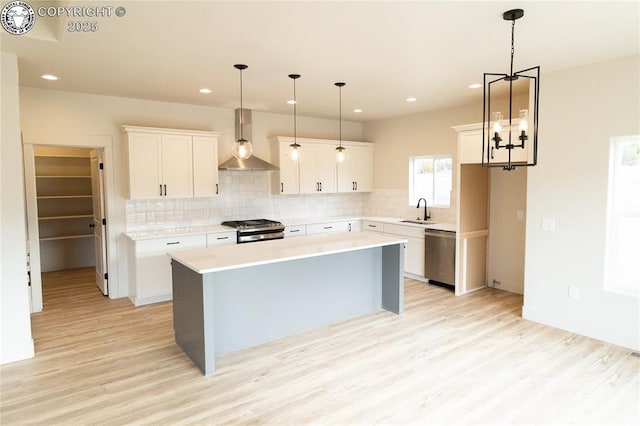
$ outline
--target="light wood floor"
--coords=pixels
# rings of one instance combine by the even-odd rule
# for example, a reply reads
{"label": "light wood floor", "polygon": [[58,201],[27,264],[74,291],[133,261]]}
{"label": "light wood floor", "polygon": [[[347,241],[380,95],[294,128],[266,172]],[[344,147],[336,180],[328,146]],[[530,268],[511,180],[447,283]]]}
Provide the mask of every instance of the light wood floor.
{"label": "light wood floor", "polygon": [[44,275],[44,312],[31,316],[37,357],[1,367],[1,424],[262,424],[322,424],[326,425],[367,424],[640,424],[640,359],[629,355],[629,350],[521,319],[522,297],[490,288],[457,299],[450,291],[406,279],[406,312],[401,317],[382,311],[220,357],[216,375],[205,378],[173,342],[171,303],[135,308],[127,299],[111,300],[102,296],[92,283],[94,270],[80,270],[69,273],[51,273]]}

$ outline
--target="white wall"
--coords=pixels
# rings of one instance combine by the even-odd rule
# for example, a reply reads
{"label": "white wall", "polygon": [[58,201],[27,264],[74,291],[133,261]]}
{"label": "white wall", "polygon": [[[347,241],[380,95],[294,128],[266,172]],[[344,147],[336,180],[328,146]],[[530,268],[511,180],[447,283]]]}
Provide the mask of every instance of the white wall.
{"label": "white wall", "polygon": [[[640,349],[640,298],[604,291],[603,286],[609,140],[615,136],[640,134],[640,56],[615,61],[544,75],[541,80],[539,165],[528,170],[524,317],[536,321],[634,349]],[[543,218],[555,219],[555,231],[543,231],[540,224]],[[579,299],[568,298],[569,285],[578,287]]]}
{"label": "white wall", "polygon": [[[113,141],[116,204],[110,221],[110,231],[120,236],[126,230],[127,218],[126,201],[124,197],[127,173],[120,128],[123,124],[144,126],[218,131],[223,133],[219,141],[219,161],[223,162],[231,156],[231,145],[235,139],[234,110],[208,107],[68,92],[21,87],[20,92],[21,123],[23,132],[95,135],[109,135]],[[253,134],[254,154],[271,162],[268,138],[277,135],[289,136],[293,133],[292,116],[253,111]],[[332,120],[298,117],[298,135],[302,137],[312,137],[334,139],[338,133],[338,121]],[[118,295],[127,296],[126,240],[122,236],[118,242]],[[362,140],[363,124],[343,121],[343,139]],[[346,204],[353,207],[354,201],[350,200]],[[268,180],[266,173],[263,177]],[[210,220],[217,221],[218,217]]]}
{"label": "white wall", "polygon": [[0,284],[0,307],[1,333],[0,364],[32,357],[34,352],[34,346],[31,334],[30,314],[26,257],[26,233],[22,152],[20,133],[19,97],[17,58],[14,54],[1,53],[1,101],[0,188],[1,194],[0,217],[0,233],[1,237],[0,252],[1,263]]}

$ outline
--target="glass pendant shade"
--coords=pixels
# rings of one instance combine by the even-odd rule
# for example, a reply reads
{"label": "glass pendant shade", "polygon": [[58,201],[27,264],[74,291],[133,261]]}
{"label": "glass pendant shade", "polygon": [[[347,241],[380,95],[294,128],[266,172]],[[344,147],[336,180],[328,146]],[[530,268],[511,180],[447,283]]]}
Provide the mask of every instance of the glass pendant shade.
{"label": "glass pendant shade", "polygon": [[247,159],[252,156],[253,152],[253,147],[251,142],[244,139],[239,139],[233,144],[232,148],[232,152],[233,156],[239,159]]}
{"label": "glass pendant shade", "polygon": [[294,161],[298,161],[300,158],[301,153],[300,150],[301,146],[299,144],[295,143],[290,145],[289,146],[289,158]]}
{"label": "glass pendant shade", "polygon": [[336,158],[338,162],[344,162],[345,158],[345,152],[346,148],[340,146],[336,148]]}

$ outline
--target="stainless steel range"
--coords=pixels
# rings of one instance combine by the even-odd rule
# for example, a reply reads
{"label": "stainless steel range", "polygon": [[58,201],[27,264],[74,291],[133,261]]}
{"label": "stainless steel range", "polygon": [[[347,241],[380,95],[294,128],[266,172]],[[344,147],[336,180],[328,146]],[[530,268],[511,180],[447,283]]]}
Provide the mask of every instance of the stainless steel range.
{"label": "stainless steel range", "polygon": [[281,222],[265,219],[255,219],[251,220],[227,221],[221,223],[221,225],[231,227],[237,229],[237,244],[261,241],[275,239],[280,239],[284,238],[284,226]]}

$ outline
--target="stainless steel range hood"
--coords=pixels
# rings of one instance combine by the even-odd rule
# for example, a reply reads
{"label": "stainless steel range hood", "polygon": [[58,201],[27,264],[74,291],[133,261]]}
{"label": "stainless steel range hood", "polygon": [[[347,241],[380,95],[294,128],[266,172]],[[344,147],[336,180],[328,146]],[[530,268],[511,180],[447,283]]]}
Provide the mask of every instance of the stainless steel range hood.
{"label": "stainless steel range hood", "polygon": [[[254,155],[253,155],[247,159],[239,159],[233,156],[223,163],[218,166],[219,170],[244,171],[267,171],[278,170],[277,167],[261,159]],[[252,134],[252,111],[245,109],[235,109],[235,132],[236,140],[240,138],[240,128],[241,124],[240,115],[242,112],[242,133],[245,138],[253,143]]]}

